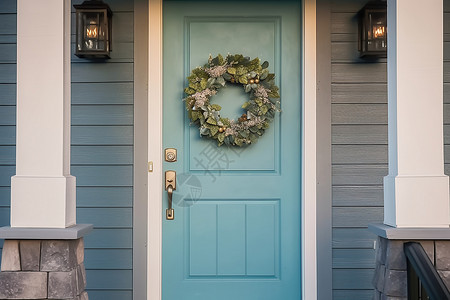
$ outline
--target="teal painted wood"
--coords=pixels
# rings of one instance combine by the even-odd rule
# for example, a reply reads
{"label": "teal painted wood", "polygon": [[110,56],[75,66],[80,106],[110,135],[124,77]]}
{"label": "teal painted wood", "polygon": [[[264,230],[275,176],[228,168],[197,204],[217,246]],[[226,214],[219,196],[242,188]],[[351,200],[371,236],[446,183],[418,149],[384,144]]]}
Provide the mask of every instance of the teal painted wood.
{"label": "teal painted wood", "polygon": [[129,126],[72,126],[71,138],[72,140],[72,145],[133,145],[133,126],[127,125]]}
{"label": "teal painted wood", "polygon": [[132,290],[132,270],[96,270],[86,269],[87,282],[87,286],[89,297],[91,300],[90,290],[103,290],[110,291],[114,294],[116,290]]}
{"label": "teal painted wood", "polygon": [[77,208],[77,223],[84,224],[93,224],[95,228],[132,228],[132,208]]}
{"label": "teal painted wood", "polygon": [[16,84],[7,84],[0,82],[0,105],[16,105]]}
{"label": "teal painted wood", "polygon": [[71,171],[72,175],[77,177],[77,187],[90,186],[133,186],[132,178],[133,170],[132,166],[72,166]]}
{"label": "teal painted wood", "polygon": [[0,126],[0,145],[4,145],[8,146],[15,145],[16,135],[16,127],[14,126]]}
{"label": "teal painted wood", "polygon": [[[233,5],[209,2],[170,2],[164,3],[164,147],[178,147],[179,154],[177,163],[164,163],[164,170],[172,169],[177,171],[179,181],[174,196],[175,221],[163,221],[163,299],[300,299],[300,184],[300,98],[300,5],[292,1],[258,2],[256,10],[254,3],[239,2],[240,9],[235,9]],[[182,101],[185,78],[192,68],[205,63],[210,53],[214,54],[240,53],[270,61],[270,70],[276,73],[282,96],[282,113],[255,145],[242,149],[217,148],[212,142],[198,138],[198,128],[189,126]],[[239,99],[248,96],[238,90],[230,88],[222,91],[214,100],[220,102],[232,117],[241,104]],[[214,156],[220,157],[221,161],[207,160]]]}
{"label": "teal painted wood", "polygon": [[0,126],[3,125],[15,125],[16,109],[16,107],[14,106],[0,106]]}
{"label": "teal painted wood", "polygon": [[109,249],[106,251],[103,249],[85,249],[85,264],[89,265],[89,268],[94,269],[110,270],[108,269],[116,270],[118,269],[123,270],[132,270],[132,249]]}
{"label": "teal painted wood", "polygon": [[[76,105],[72,107],[72,125],[133,125],[133,105]],[[1,115],[1,106],[0,108],[0,117]]]}
{"label": "teal painted wood", "polygon": [[77,203],[78,207],[133,207],[133,191],[132,187],[97,187],[77,187]]}
{"label": "teal painted wood", "polygon": [[132,248],[133,244],[132,237],[132,229],[120,229],[116,228],[110,229],[104,229],[94,228],[90,234],[85,237],[85,245],[86,249],[94,248],[97,249],[106,249],[110,248],[119,249],[127,249]]}
{"label": "teal painted wood", "polygon": [[[71,159],[72,165],[129,165],[133,163],[133,146],[72,146],[71,155]],[[0,154],[2,150],[0,146]]]}
{"label": "teal painted wood", "polygon": [[15,63],[16,61],[16,52],[17,52],[15,44],[0,44],[0,63]]}
{"label": "teal painted wood", "polygon": [[94,290],[90,289],[89,292],[89,299],[102,300],[132,300],[133,296],[132,291],[110,291]]}
{"label": "teal painted wood", "polygon": [[[0,64],[0,83],[9,83],[11,84],[16,82],[16,64],[8,63],[6,64]],[[1,29],[1,24],[0,27]]]}
{"label": "teal painted wood", "polygon": [[86,104],[90,105],[95,104],[133,104],[133,82],[123,82],[119,83],[115,82],[108,82],[106,83],[73,83],[72,86],[72,99],[71,97],[72,104]]}
{"label": "teal painted wood", "polygon": [[16,156],[15,146],[0,146],[0,165],[15,165],[15,154]]}

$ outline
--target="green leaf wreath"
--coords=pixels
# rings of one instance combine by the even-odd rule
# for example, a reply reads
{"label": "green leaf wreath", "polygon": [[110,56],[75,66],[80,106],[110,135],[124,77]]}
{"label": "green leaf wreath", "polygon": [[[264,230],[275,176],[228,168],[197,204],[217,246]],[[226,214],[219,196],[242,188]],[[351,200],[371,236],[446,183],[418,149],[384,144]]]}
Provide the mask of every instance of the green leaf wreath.
{"label": "green leaf wreath", "polygon": [[[269,128],[269,123],[275,118],[275,113],[280,111],[279,106],[280,102],[273,99],[279,99],[279,89],[274,83],[275,75],[268,71],[269,62],[261,63],[259,58],[251,59],[240,54],[228,55],[224,58],[221,54],[214,58],[210,55],[208,62],[202,67],[194,68],[188,78],[189,86],[185,88],[185,92],[188,96],[184,99],[191,122],[199,126],[200,136],[216,139],[219,146],[225,144],[239,147],[255,143],[265,130]],[[221,106],[209,103],[211,98],[223,87],[228,83],[242,85],[246,93],[249,93],[249,100],[242,105],[244,112],[237,120],[227,118],[220,115]]]}

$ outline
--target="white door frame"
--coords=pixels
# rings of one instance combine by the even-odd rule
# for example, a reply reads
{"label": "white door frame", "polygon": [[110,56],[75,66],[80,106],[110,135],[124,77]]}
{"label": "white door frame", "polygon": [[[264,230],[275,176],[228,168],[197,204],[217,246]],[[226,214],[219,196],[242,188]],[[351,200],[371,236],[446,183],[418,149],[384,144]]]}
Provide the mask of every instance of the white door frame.
{"label": "white door frame", "polygon": [[[317,285],[316,190],[316,75],[316,0],[302,0],[302,119],[302,211],[302,299],[317,300]],[[162,0],[149,0],[149,10],[148,83],[148,154],[149,168],[153,169],[148,174],[148,239],[147,250],[147,300],[161,300],[162,268],[162,166],[162,107],[163,95],[162,90],[163,70],[162,66],[163,58],[162,45],[163,41],[162,30]]]}

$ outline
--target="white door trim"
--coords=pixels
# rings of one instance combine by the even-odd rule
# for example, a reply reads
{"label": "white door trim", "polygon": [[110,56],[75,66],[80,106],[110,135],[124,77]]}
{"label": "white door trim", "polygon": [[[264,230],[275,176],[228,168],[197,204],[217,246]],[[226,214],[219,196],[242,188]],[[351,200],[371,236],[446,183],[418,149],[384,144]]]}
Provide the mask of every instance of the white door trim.
{"label": "white door trim", "polygon": [[[302,116],[302,190],[302,299],[317,300],[317,272],[316,239],[316,60],[316,0],[303,0],[302,71],[302,101],[303,105]],[[148,233],[147,300],[161,300],[162,242],[162,106],[163,95],[162,90],[162,63],[163,59],[162,44],[162,0],[149,0],[149,48],[148,97],[148,161],[153,163],[153,171],[148,173]]]}

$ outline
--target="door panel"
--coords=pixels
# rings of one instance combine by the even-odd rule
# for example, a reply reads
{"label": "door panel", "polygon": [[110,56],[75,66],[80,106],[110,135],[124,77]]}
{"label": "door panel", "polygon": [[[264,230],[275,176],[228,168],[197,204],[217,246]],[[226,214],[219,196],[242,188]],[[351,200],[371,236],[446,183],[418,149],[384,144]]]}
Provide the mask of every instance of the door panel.
{"label": "door panel", "polygon": [[[293,1],[246,1],[221,3],[212,1],[166,1],[164,5],[163,27],[164,31],[164,118],[163,140],[164,148],[178,148],[178,162],[164,163],[164,169],[177,171],[177,188],[173,195],[175,220],[163,220],[163,300],[180,299],[300,299],[301,290],[300,267],[300,187],[301,183],[300,146],[301,103],[300,52],[300,4]],[[197,126],[190,126],[182,101],[187,77],[192,69],[206,63],[209,55],[214,55],[241,54],[270,62],[269,70],[276,74],[276,83],[280,88],[282,113],[278,115],[258,142],[248,147],[238,148],[217,147],[216,143],[200,137]],[[228,85],[210,100],[222,106],[221,115],[237,119],[243,112],[241,106],[248,98],[241,85]],[[163,206],[167,207],[166,195]]]}

